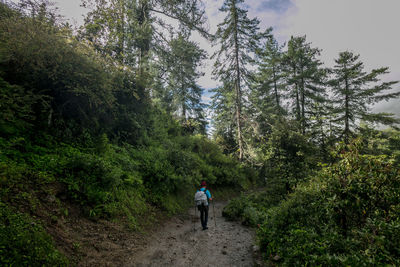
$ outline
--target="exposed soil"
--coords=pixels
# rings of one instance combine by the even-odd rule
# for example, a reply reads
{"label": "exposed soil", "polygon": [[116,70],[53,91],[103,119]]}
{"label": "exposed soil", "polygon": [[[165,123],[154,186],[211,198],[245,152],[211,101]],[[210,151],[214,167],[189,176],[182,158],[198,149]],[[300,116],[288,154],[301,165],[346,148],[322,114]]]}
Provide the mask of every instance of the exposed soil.
{"label": "exposed soil", "polygon": [[132,248],[132,253],[125,261],[123,266],[200,266],[254,266],[253,255],[253,248],[254,234],[252,229],[243,226],[236,222],[227,221],[222,215],[222,209],[226,203],[216,202],[215,207],[216,222],[211,205],[209,212],[208,230],[203,231],[201,227],[198,210],[195,212],[194,208],[188,211],[188,214],[174,217],[164,224],[157,232],[153,233],[146,244],[140,247]]}
{"label": "exposed soil", "polygon": [[[52,236],[57,249],[70,259],[71,266],[122,266],[135,248],[140,247],[146,242],[145,236],[128,228],[127,223],[122,222],[116,223],[106,220],[92,220],[76,205],[69,202],[65,194],[65,186],[59,183],[55,183],[35,190],[27,188],[34,197],[31,202],[24,199],[18,202],[12,201],[16,209],[26,213],[41,221],[48,233]],[[34,209],[32,203],[36,204]]]}
{"label": "exposed soil", "polygon": [[53,237],[58,249],[71,259],[72,265],[83,266],[122,266],[127,258],[136,247],[140,247],[146,242],[146,238],[141,234],[133,231],[129,229],[121,223],[116,223],[105,220],[100,220],[94,221],[82,216],[81,211],[77,210],[73,205],[68,208],[70,213],[67,218],[61,217],[55,222],[47,225],[47,230]]}
{"label": "exposed soil", "polygon": [[[17,205],[24,211],[34,216],[42,221],[47,231],[53,238],[58,249],[68,257],[73,265],[82,266],[198,266],[254,266],[253,254],[254,231],[236,222],[227,221],[222,215],[222,209],[228,203],[220,202],[215,202],[215,220],[212,205],[209,212],[208,230],[202,231],[198,211],[193,208],[186,213],[167,219],[161,213],[155,216],[164,223],[154,222],[152,227],[145,229],[147,234],[135,232],[127,228],[125,223],[115,223],[105,220],[99,220],[95,221],[88,219],[76,205],[69,204],[62,195],[63,186],[54,186],[35,193],[37,198],[41,200],[40,206],[36,210],[29,209],[30,205],[21,203]],[[63,199],[62,204],[54,195]]]}

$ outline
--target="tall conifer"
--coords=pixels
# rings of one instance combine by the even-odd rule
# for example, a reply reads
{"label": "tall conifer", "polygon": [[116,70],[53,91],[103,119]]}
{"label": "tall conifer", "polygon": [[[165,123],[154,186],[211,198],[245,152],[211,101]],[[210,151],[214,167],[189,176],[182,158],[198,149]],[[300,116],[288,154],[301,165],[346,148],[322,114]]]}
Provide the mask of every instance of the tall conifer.
{"label": "tall conifer", "polygon": [[172,93],[172,110],[180,113],[179,116],[185,121],[190,118],[200,120],[204,119],[204,104],[201,103],[201,98],[203,90],[197,83],[198,78],[204,75],[204,74],[198,71],[198,68],[206,56],[206,52],[199,47],[195,42],[188,40],[188,36],[180,35],[176,38],[170,41],[170,51],[168,58],[168,62],[165,62],[168,67],[167,90]]}
{"label": "tall conifer", "polygon": [[388,100],[400,96],[400,92],[392,92],[388,91],[399,81],[384,82],[380,82],[379,76],[389,73],[387,67],[375,69],[368,73],[364,71],[364,64],[359,60],[359,56],[348,51],[339,53],[339,58],[335,60],[336,64],[333,69],[334,77],[330,82],[334,94],[333,101],[335,104],[335,112],[336,118],[334,123],[338,125],[341,130],[340,136],[348,143],[360,120],[370,122],[375,122],[389,125],[400,122],[394,118],[393,114],[385,113],[373,113],[370,111],[371,107],[369,104],[373,104],[383,100]]}
{"label": "tall conifer", "polygon": [[289,92],[290,102],[293,108],[294,117],[300,124],[299,128],[301,133],[305,134],[309,124],[311,110],[312,110],[316,103],[323,103],[325,100],[325,89],[323,84],[326,73],[321,67],[322,63],[318,58],[320,54],[320,49],[311,47],[311,44],[306,42],[306,36],[300,37],[292,37],[288,44],[288,50],[284,57],[285,71],[285,76]]}
{"label": "tall conifer", "polygon": [[259,28],[259,20],[255,18],[250,20],[247,15],[247,11],[239,6],[245,0],[225,0],[220,11],[227,13],[223,22],[218,25],[218,29],[215,35],[214,43],[219,44],[219,49],[212,57],[216,57],[216,61],[213,74],[224,83],[224,87],[228,85],[232,86],[231,90],[235,91],[235,118],[237,130],[237,135],[236,140],[238,144],[239,155],[239,159],[243,161],[244,153],[243,126],[243,109],[244,95],[246,95],[251,75],[248,67],[253,61],[251,56],[259,45],[261,36],[258,32]]}

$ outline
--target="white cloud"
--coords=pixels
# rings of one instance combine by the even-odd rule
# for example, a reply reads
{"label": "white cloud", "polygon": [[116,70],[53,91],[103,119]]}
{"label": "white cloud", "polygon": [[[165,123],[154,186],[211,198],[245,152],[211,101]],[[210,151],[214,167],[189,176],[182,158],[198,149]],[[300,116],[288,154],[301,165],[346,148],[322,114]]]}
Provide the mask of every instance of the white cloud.
{"label": "white cloud", "polygon": [[[81,7],[81,4],[82,0],[53,0],[49,2],[52,4],[58,9],[58,13],[64,17],[64,19],[65,19],[74,25],[78,26],[82,25],[84,20],[83,17],[88,11],[88,9]],[[19,3],[21,1],[19,0],[5,0],[5,2]],[[1,3],[3,1],[1,0],[0,0]]]}
{"label": "white cloud", "polygon": [[[286,0],[283,8],[267,9],[268,5],[273,8],[277,6],[270,0],[248,0],[244,3],[249,7],[249,18],[258,17],[261,21],[261,31],[271,26],[275,29],[274,33],[281,43],[287,41],[291,36],[306,35],[308,40],[313,46],[323,49],[321,60],[331,67],[342,50],[349,50],[361,55],[361,59],[368,70],[379,67],[388,66],[391,72],[383,80],[400,80],[400,36],[398,27],[400,26],[400,0],[290,0],[291,4]],[[81,0],[57,0],[57,5],[60,9],[60,13],[68,18],[72,18],[80,24],[82,23],[82,15],[86,11],[80,7]],[[214,33],[225,15],[219,12],[219,8],[223,5],[223,0],[206,0],[206,13],[209,19],[210,32]],[[214,63],[209,59],[202,70],[207,74],[198,81],[203,88],[215,88],[219,83],[213,79],[211,73]],[[377,105],[375,110],[381,112],[386,111],[400,113],[399,99],[388,103],[384,102]],[[201,47],[211,56],[215,50],[206,40],[195,33],[192,39],[198,42]]]}
{"label": "white cloud", "polygon": [[328,64],[333,62],[333,58],[337,57],[339,51],[350,50],[361,54],[367,65],[378,66],[392,64],[398,70],[400,66],[400,54],[398,50],[400,46],[400,35],[398,34],[400,22],[400,18],[398,15],[400,8],[400,1],[396,0],[384,0],[380,1],[374,0],[294,0],[295,7],[290,9],[286,15],[287,27],[280,32],[288,37],[291,35],[299,35],[306,34],[308,39],[325,51],[325,55]]}
{"label": "white cloud", "polygon": [[[389,67],[390,74],[382,77],[384,81],[395,80],[400,80],[400,36],[399,32],[400,20],[398,13],[400,9],[400,0],[394,0],[291,0],[291,5],[288,5],[286,11],[262,8],[261,6],[267,7],[269,1],[247,0],[246,4],[249,8],[249,18],[257,17],[261,20],[260,29],[264,30],[272,25],[276,37],[281,43],[286,42],[292,36],[306,35],[308,40],[315,47],[322,49],[321,60],[329,66],[333,66],[339,52],[348,50],[361,55],[360,59],[364,62],[366,70],[385,66]],[[207,10],[211,32],[216,32],[217,24],[222,21],[225,15],[217,11],[222,6],[223,0],[207,1]],[[375,112],[391,112],[400,115],[399,99],[388,102],[381,102],[374,107]],[[204,70],[206,75],[199,81],[202,87],[211,88],[218,86],[218,82],[212,79],[211,72],[213,62],[209,60]],[[210,55],[215,51],[206,41],[195,34],[195,38]],[[398,84],[395,89],[400,89]]]}
{"label": "white cloud", "polygon": [[80,6],[81,4],[81,0],[57,0],[59,1],[55,1],[56,5],[59,9],[60,10],[60,14],[64,15],[66,19],[71,20],[73,24],[80,25],[84,24],[83,23],[83,16],[88,10]]}
{"label": "white cloud", "polygon": [[[366,70],[381,67],[389,67],[390,74],[382,77],[384,81],[395,80],[400,80],[400,36],[399,32],[400,20],[398,13],[400,9],[400,0],[394,0],[296,0],[292,0],[292,6],[283,14],[278,14],[272,11],[261,13],[253,10],[254,14],[260,17],[264,26],[272,26],[276,29],[274,33],[280,42],[286,41],[292,36],[306,35],[308,40],[315,47],[322,49],[321,60],[332,67],[340,51],[348,50],[360,55],[360,60],[365,63]],[[400,115],[400,110],[399,99],[380,103],[373,108],[378,112],[392,112]],[[398,84],[395,89],[400,89]]]}

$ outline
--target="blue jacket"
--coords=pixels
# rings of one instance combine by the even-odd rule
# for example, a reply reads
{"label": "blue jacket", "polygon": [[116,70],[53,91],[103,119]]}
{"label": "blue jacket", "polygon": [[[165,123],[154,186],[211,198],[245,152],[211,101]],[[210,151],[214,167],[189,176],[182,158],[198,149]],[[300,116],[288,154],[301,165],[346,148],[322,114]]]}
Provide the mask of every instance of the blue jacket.
{"label": "blue jacket", "polygon": [[211,195],[210,191],[203,187],[198,190],[200,191],[205,191],[206,194],[208,199],[212,198],[211,197]]}

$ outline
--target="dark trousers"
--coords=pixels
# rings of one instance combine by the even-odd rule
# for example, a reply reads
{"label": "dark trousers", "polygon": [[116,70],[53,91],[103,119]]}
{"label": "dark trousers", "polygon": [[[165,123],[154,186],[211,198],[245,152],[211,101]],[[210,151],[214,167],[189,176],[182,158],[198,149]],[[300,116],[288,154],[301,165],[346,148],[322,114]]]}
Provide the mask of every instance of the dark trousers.
{"label": "dark trousers", "polygon": [[203,205],[199,205],[198,208],[200,212],[200,216],[202,227],[205,228],[207,227],[208,218],[208,214],[209,206],[207,205],[208,206]]}

